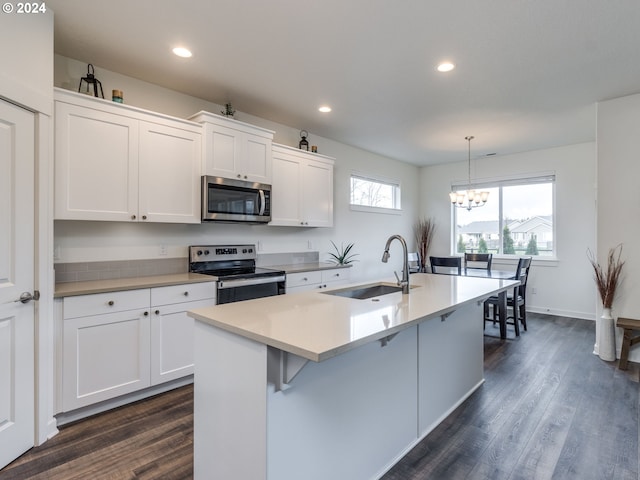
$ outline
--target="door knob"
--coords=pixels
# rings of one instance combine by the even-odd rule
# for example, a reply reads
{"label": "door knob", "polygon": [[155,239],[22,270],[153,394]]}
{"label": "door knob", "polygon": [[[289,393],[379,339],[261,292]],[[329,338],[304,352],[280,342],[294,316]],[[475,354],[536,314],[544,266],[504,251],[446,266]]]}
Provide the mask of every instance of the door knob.
{"label": "door knob", "polygon": [[18,299],[13,302],[20,302],[24,304],[28,303],[32,300],[39,300],[40,296],[39,290],[35,290],[33,294],[30,292],[23,292]]}

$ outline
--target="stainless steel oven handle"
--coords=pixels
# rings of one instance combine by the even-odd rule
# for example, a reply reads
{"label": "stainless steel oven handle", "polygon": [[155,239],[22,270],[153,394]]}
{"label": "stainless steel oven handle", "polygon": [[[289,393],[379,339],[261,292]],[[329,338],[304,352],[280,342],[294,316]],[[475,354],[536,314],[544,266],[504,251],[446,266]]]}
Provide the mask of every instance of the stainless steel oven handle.
{"label": "stainless steel oven handle", "polygon": [[265,210],[266,206],[265,195],[263,190],[261,189],[259,190],[260,202],[260,206],[259,215],[264,215]]}
{"label": "stainless steel oven handle", "polygon": [[217,288],[220,289],[234,288],[246,286],[259,285],[264,284],[281,282],[285,281],[285,274],[280,276],[276,276],[260,278],[255,278],[235,280],[219,280],[217,283]]}

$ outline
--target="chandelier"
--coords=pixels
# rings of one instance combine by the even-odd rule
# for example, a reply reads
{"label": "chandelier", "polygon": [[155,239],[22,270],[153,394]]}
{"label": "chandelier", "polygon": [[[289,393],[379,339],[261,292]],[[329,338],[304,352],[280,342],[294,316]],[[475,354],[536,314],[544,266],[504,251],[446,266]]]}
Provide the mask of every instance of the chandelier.
{"label": "chandelier", "polygon": [[466,193],[464,192],[459,193],[454,191],[449,193],[450,200],[453,205],[460,208],[464,208],[469,211],[477,207],[481,207],[485,205],[487,201],[490,192],[486,191],[477,191],[472,189],[471,180],[471,168],[470,145],[472,139],[474,139],[474,136],[468,136],[464,139],[468,141],[468,181]]}

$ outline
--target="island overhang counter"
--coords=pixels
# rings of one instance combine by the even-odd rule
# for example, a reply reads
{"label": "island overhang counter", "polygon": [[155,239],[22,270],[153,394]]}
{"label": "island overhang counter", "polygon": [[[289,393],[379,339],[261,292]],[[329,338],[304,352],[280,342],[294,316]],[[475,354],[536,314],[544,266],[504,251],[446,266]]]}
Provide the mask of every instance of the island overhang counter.
{"label": "island overhang counter", "polygon": [[214,306],[189,312],[195,318],[194,469],[195,479],[324,479],[328,478],[369,479],[378,478],[483,383],[483,342],[482,301],[491,295],[502,294],[517,285],[516,281],[427,274],[412,274],[410,294],[392,293],[363,300],[332,295],[330,291],[305,292]]}

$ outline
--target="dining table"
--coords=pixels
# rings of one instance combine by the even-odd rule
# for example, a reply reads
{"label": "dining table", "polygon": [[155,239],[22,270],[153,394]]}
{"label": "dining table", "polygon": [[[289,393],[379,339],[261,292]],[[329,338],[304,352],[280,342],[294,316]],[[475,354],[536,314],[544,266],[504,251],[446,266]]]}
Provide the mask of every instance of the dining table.
{"label": "dining table", "polygon": [[[516,271],[502,270],[470,269],[462,268],[461,275],[466,276],[482,278],[493,278],[509,280],[516,280]],[[507,292],[503,291],[498,294],[498,318],[500,334],[501,339],[507,339]]]}
{"label": "dining table", "polygon": [[[466,269],[463,267],[460,275],[465,276],[481,278],[488,278],[510,280],[516,280],[516,273],[512,270],[491,270],[475,268],[470,268]],[[507,339],[507,292],[503,291],[498,294],[498,318],[500,334],[501,339]]]}

